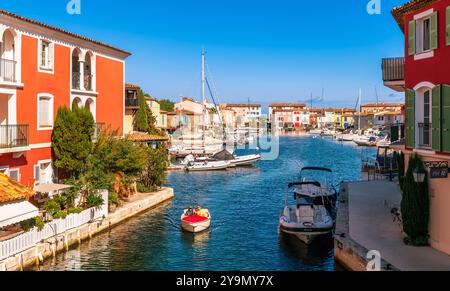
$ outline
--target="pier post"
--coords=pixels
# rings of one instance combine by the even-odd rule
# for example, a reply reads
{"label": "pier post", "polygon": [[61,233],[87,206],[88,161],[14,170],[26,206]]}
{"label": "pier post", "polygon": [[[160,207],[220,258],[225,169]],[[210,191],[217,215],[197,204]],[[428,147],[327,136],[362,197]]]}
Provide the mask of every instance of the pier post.
{"label": "pier post", "polygon": [[7,271],[6,268],[6,264],[4,263],[0,263],[0,271],[5,272],[3,271]]}
{"label": "pier post", "polygon": [[79,246],[81,243],[81,231],[79,228],[77,231],[77,239]]}
{"label": "pier post", "polygon": [[64,236],[64,246],[67,252],[69,249],[68,236],[66,233]]}

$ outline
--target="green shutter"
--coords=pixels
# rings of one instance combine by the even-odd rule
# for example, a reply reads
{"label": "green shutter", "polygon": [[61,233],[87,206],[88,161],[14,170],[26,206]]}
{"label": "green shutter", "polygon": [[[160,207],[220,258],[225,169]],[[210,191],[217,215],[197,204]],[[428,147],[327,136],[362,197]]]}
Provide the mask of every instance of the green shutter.
{"label": "green shutter", "polygon": [[449,5],[446,9],[446,44],[447,46],[450,45],[450,7]]}
{"label": "green shutter", "polygon": [[431,15],[430,22],[430,49],[433,50],[438,48],[438,16],[437,12],[435,12]]}
{"label": "green shutter", "polygon": [[442,151],[449,153],[450,153],[450,86],[448,85],[443,85],[442,88]]}
{"label": "green shutter", "polygon": [[436,151],[440,151],[442,150],[441,139],[441,98],[442,86],[438,86],[434,87],[432,91],[432,123],[431,127],[432,135],[432,149]]}
{"label": "green shutter", "polygon": [[415,146],[415,91],[413,90],[407,89],[406,92],[406,146],[410,148],[414,148]]}
{"label": "green shutter", "polygon": [[416,23],[414,20],[409,22],[408,37],[408,51],[409,55],[413,55],[415,54],[416,44]]}

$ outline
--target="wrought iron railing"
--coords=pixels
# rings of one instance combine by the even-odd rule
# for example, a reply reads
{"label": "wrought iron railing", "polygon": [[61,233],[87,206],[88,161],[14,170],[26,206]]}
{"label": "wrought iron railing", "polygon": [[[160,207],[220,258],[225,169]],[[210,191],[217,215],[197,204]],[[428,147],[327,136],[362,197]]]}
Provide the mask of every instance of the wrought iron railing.
{"label": "wrought iron railing", "polygon": [[16,61],[2,58],[1,60],[0,58],[0,77],[5,81],[12,82],[16,82]]}
{"label": "wrought iron railing", "polygon": [[93,89],[93,85],[92,87],[93,81],[93,75],[89,74],[88,74],[84,76],[84,86],[85,90],[90,91],[94,90]]}
{"label": "wrought iron railing", "polygon": [[29,145],[29,125],[0,125],[0,149],[5,149],[21,147],[25,147]]}
{"label": "wrought iron railing", "polygon": [[127,99],[129,98],[125,99],[125,106],[128,107],[138,107],[139,105],[139,99]]}
{"label": "wrought iron railing", "polygon": [[432,124],[430,123],[420,123],[418,124],[419,134],[419,142],[418,146],[421,148],[431,148],[432,144]]}
{"label": "wrought iron railing", "polygon": [[72,88],[78,90],[80,90],[80,86],[81,82],[80,84],[81,74],[78,72],[72,72]]}

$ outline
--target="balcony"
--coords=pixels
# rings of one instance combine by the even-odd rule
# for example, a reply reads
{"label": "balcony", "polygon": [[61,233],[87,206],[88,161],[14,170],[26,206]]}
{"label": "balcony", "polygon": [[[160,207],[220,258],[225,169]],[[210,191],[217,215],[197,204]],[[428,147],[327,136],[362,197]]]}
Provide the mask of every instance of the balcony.
{"label": "balcony", "polygon": [[72,72],[72,89],[80,90],[81,86],[80,87],[81,81],[80,83],[81,79],[81,74],[78,72]]}
{"label": "balcony", "polygon": [[0,154],[2,153],[15,152],[20,151],[21,148],[27,148],[29,145],[29,125],[0,125]]}
{"label": "balcony", "polygon": [[129,98],[125,99],[125,106],[131,108],[135,108],[139,107],[139,99],[127,99]]}
{"label": "balcony", "polygon": [[432,132],[431,127],[432,129],[432,124],[430,123],[420,123],[418,124],[419,134],[419,142],[418,147],[422,149],[431,149],[432,147]]}
{"label": "balcony", "polygon": [[13,60],[3,59],[4,58],[0,59],[0,80],[4,80],[3,81],[15,83],[16,81],[16,61]]}
{"label": "balcony", "polygon": [[399,92],[405,92],[405,58],[401,57],[397,58],[386,58],[382,60],[382,67],[383,81],[385,86]]}
{"label": "balcony", "polygon": [[84,76],[84,86],[85,90],[89,91],[93,91],[93,85],[92,87],[93,81],[93,75],[89,74]]}

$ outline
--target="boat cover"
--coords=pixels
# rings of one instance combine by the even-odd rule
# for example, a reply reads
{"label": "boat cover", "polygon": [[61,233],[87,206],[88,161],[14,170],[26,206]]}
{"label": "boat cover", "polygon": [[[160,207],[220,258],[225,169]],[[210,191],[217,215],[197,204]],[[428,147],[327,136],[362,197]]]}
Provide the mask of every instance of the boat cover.
{"label": "boat cover", "polygon": [[202,222],[208,220],[208,218],[203,216],[200,216],[196,214],[194,215],[185,217],[183,220],[184,221],[191,223],[197,223]]}

